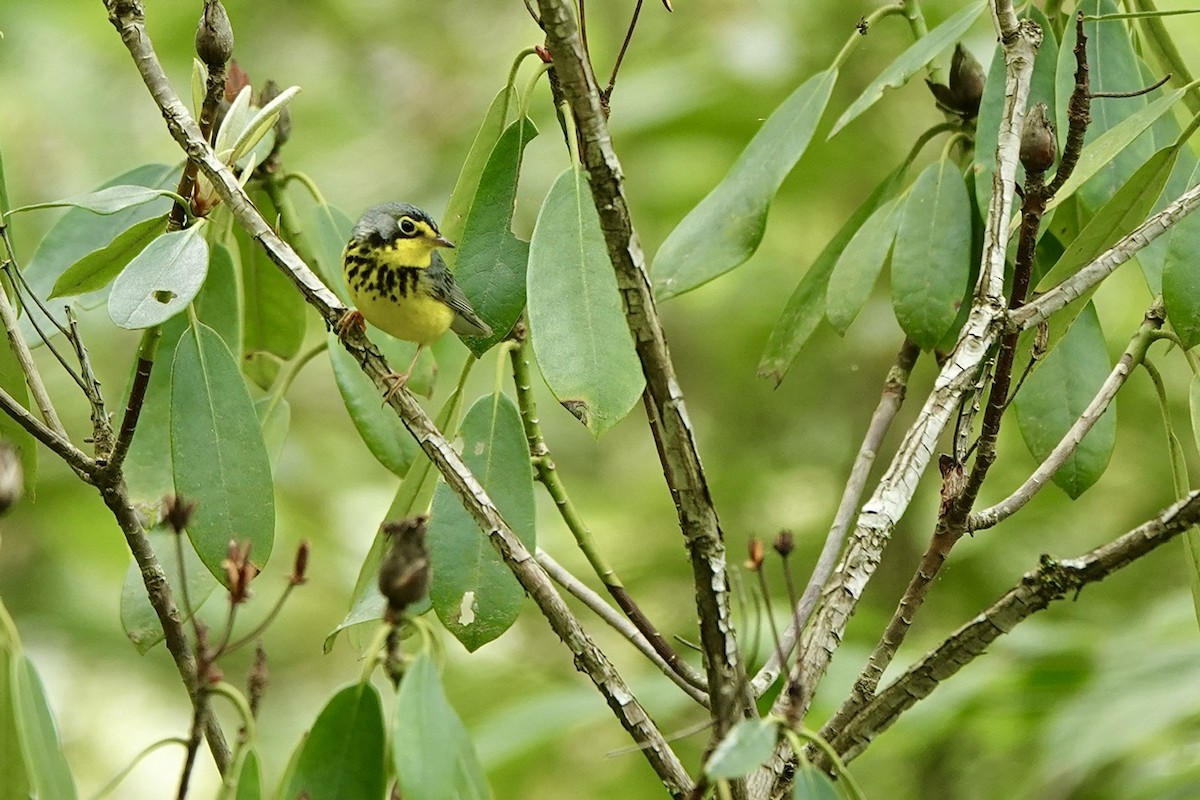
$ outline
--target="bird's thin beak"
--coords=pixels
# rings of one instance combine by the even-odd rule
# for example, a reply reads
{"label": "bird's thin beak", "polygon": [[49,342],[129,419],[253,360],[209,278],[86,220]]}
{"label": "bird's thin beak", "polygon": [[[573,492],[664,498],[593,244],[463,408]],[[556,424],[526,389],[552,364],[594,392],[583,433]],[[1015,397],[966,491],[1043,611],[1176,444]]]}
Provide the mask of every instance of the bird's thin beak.
{"label": "bird's thin beak", "polygon": [[455,244],[443,236],[439,235],[433,239],[435,246],[451,249],[455,249]]}

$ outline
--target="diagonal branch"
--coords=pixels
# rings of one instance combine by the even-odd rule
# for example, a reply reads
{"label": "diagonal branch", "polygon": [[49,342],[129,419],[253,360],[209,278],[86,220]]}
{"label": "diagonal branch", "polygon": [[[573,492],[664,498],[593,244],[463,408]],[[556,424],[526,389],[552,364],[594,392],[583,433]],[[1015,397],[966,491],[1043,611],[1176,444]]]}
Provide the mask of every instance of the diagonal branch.
{"label": "diagonal branch", "polygon": [[633,227],[623,187],[623,177],[601,105],[599,89],[567,0],[539,0],[541,19],[560,86],[577,123],[582,156],[622,298],[626,317],[646,379],[644,400],[665,477],[672,494],[690,557],[716,738],[724,735],[742,716],[752,711],[743,663],[737,645],[730,604],[726,556],[722,534],[656,306],[643,253]]}
{"label": "diagonal branch", "polygon": [[1025,575],[1019,583],[977,617],[962,627],[880,693],[853,718],[843,732],[830,743],[848,761],[861,753],[873,738],[886,729],[906,710],[929,695],[942,682],[983,653],[993,641],[1033,614],[1046,608],[1052,602],[1067,596],[1074,596],[1087,584],[1099,581],[1190,529],[1200,521],[1200,491],[1196,491],[1137,528],[1078,558],[1057,561],[1044,555],[1038,569]]}
{"label": "diagonal branch", "polygon": [[[681,798],[691,789],[691,779],[671,748],[604,653],[591,640],[536,560],[511,530],[473,474],[409,392],[396,392],[388,402],[491,540],[510,569],[541,610],[556,634],[573,653],[575,666],[592,680],[672,795]],[[163,115],[170,134],[211,183],[236,220],[263,248],[331,327],[347,310],[299,257],[272,229],[257,211],[231,171],[216,157],[167,79],[145,29],[141,4],[130,0],[105,0],[111,22],[120,34],[142,78]],[[361,333],[344,342],[369,376],[381,387],[392,372],[384,359]]]}

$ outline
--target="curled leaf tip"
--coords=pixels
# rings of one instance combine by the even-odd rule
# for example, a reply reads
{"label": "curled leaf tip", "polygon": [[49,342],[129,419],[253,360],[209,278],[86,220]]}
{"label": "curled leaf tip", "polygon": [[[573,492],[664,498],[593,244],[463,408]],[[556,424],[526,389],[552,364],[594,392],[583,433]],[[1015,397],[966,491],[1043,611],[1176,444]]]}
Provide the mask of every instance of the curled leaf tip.
{"label": "curled leaf tip", "polygon": [[566,400],[561,403],[566,409],[582,423],[586,426],[589,424],[590,416],[590,407],[586,401],[578,400]]}

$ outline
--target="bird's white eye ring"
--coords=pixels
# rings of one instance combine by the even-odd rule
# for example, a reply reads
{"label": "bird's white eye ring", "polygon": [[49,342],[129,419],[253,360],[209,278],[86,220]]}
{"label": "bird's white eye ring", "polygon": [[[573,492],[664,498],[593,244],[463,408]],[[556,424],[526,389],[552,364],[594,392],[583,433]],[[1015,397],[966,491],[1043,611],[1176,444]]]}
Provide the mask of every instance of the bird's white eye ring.
{"label": "bird's white eye ring", "polygon": [[401,233],[405,235],[410,236],[416,233],[417,229],[416,225],[410,217],[402,217],[399,221],[399,228]]}

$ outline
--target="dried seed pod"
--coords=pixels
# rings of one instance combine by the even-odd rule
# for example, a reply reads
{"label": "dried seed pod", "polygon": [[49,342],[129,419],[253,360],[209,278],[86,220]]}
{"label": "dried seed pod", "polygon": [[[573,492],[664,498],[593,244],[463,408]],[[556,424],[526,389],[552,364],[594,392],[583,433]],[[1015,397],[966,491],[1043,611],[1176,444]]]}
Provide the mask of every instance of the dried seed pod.
{"label": "dried seed pod", "polygon": [[383,524],[383,530],[390,542],[380,567],[379,580],[380,593],[388,600],[390,615],[397,616],[409,606],[419,601],[428,591],[430,575],[429,559],[425,541],[428,517],[422,515],[395,522],[389,521]]}
{"label": "dried seed pod", "polygon": [[1052,166],[1057,156],[1057,144],[1054,127],[1047,117],[1047,106],[1043,103],[1037,103],[1026,115],[1020,150],[1020,159],[1027,172],[1044,172]]}
{"label": "dried seed pod", "polygon": [[232,56],[234,45],[233,31],[227,14],[220,0],[206,0],[204,9],[196,31],[195,42],[196,51],[202,62],[211,70],[221,70]]}

